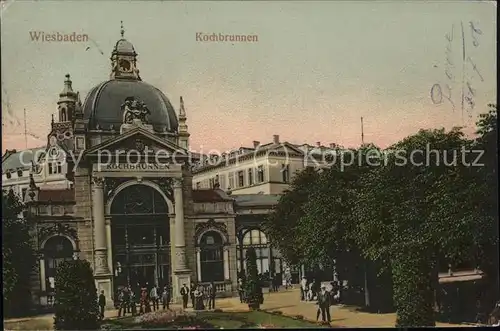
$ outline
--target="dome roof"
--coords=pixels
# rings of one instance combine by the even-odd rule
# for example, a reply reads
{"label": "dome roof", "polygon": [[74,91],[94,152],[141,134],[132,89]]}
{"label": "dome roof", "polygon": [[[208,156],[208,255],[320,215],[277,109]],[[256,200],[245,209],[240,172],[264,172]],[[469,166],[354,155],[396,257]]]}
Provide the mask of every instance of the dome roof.
{"label": "dome roof", "polygon": [[97,125],[104,130],[110,130],[112,125],[115,130],[118,130],[123,123],[123,113],[121,107],[127,97],[133,97],[145,103],[151,113],[148,118],[149,124],[153,125],[155,131],[160,132],[177,132],[178,128],[178,120],[174,109],[167,97],[158,89],[153,86],[142,81],[132,80],[120,80],[116,79],[104,82],[91,89],[85,100],[83,107],[84,114],[84,118],[89,120],[89,129],[96,129]]}
{"label": "dome roof", "polygon": [[135,53],[135,50],[132,44],[128,40],[121,38],[123,39],[118,40],[116,44],[115,45],[114,51],[116,52],[123,53]]}

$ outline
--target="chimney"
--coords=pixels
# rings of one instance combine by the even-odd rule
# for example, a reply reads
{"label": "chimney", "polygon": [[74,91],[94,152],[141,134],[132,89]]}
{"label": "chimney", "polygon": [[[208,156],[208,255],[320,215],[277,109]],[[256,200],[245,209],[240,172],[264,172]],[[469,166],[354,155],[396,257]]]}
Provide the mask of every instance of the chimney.
{"label": "chimney", "polygon": [[260,141],[255,141],[254,139],[253,143],[253,147],[256,148],[260,145]]}
{"label": "chimney", "polygon": [[273,135],[273,142],[274,144],[278,144],[280,143],[279,139],[279,135]]}
{"label": "chimney", "polygon": [[316,142],[317,147],[321,147],[321,142]]}
{"label": "chimney", "polygon": [[332,150],[333,149],[336,147],[336,144],[334,143],[330,143],[329,146]]}

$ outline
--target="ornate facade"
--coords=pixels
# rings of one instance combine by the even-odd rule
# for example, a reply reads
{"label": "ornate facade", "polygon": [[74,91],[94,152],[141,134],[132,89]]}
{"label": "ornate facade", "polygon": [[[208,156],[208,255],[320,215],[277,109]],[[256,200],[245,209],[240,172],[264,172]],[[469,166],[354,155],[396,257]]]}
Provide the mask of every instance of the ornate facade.
{"label": "ornate facade", "polygon": [[[67,74],[58,103],[58,119],[53,118],[46,149],[40,157],[34,158],[29,187],[23,197],[27,207],[27,215],[36,221],[35,244],[39,254],[39,262],[33,277],[33,299],[42,306],[50,306],[53,300],[57,265],[66,260],[80,258],[91,262],[98,291],[103,290],[108,298],[114,298],[120,286],[172,285],[174,300],[179,300],[179,289],[182,284],[215,282],[218,295],[233,295],[236,291],[238,272],[245,268],[243,261],[246,249],[251,246],[258,248],[259,272],[280,276],[285,268],[278,252],[272,249],[269,240],[260,229],[260,223],[278,199],[277,195],[248,195],[230,196],[216,185],[209,189],[193,189],[193,164],[199,161],[198,156],[189,152],[189,135],[184,100],[180,97],[180,110],[176,112],[167,97],[158,89],[142,81],[137,66],[137,54],[132,43],[121,37],[112,51],[110,79],[92,88],[83,103],[78,92],[73,91],[71,78]],[[40,186],[35,179],[38,168],[55,163],[64,165],[68,188],[48,189]]]}

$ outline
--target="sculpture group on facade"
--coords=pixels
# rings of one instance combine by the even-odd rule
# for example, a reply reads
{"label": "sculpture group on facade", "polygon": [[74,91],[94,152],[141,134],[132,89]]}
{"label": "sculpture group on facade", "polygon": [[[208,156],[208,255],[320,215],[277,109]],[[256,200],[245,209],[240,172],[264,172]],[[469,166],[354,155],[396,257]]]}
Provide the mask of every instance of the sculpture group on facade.
{"label": "sculpture group on facade", "polygon": [[124,104],[122,104],[121,108],[123,112],[123,124],[131,124],[139,120],[142,124],[148,124],[148,117],[151,113],[144,102],[138,100],[134,97],[126,97]]}

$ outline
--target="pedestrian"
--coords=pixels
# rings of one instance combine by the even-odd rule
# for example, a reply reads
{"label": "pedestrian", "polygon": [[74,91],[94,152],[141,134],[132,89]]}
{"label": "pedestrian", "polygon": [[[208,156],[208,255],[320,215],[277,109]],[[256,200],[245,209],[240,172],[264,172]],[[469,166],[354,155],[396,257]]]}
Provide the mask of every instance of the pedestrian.
{"label": "pedestrian", "polygon": [[293,288],[292,283],[292,278],[291,274],[289,274],[286,276],[285,283],[286,281],[286,285],[285,287],[287,291],[288,289],[289,288]]}
{"label": "pedestrian", "polygon": [[163,288],[162,298],[163,310],[165,310],[165,306],[168,310],[170,310],[169,306],[170,302],[170,290],[168,285],[165,285],[164,290]]}
{"label": "pedestrian", "polygon": [[136,309],[137,301],[137,297],[135,293],[132,289],[133,288],[129,287],[129,297],[128,306],[132,315],[133,316],[137,315],[137,307]]}
{"label": "pedestrian", "polygon": [[499,326],[500,324],[500,301],[497,301],[493,310],[490,314],[488,320],[488,325],[493,326]]}
{"label": "pedestrian", "polygon": [[151,290],[150,293],[150,297],[152,302],[153,308],[154,311],[159,310],[159,295],[157,285],[155,284]]}
{"label": "pedestrian", "polygon": [[[119,298],[118,297],[119,303],[118,317],[125,316],[126,314],[127,307],[129,298],[128,291],[124,288],[123,287],[120,291]],[[122,314],[123,311],[123,316]]]}
{"label": "pedestrian", "polygon": [[[190,291],[186,284],[183,284],[180,290],[180,294],[182,298],[183,305],[183,309],[186,309],[187,307]],[[193,301],[194,303],[194,300]]]}
{"label": "pedestrian", "polygon": [[104,292],[102,289],[100,296],[99,294],[98,302],[100,314],[101,320],[105,319],[104,318],[104,312],[106,304],[106,298],[104,294]]}
{"label": "pedestrian", "polygon": [[303,301],[307,300],[307,288],[308,290],[307,284],[307,280],[305,276],[303,276],[301,282],[300,287],[301,297],[301,301]]}
{"label": "pedestrian", "polygon": [[331,319],[330,312],[330,308],[331,304],[330,299],[330,295],[326,290],[326,288],[323,284],[320,291],[317,296],[318,311],[317,312],[317,320],[319,319],[319,315],[321,312],[322,320],[323,322],[327,322],[330,323]]}
{"label": "pedestrian", "polygon": [[194,310],[195,307],[195,297],[194,292],[196,291],[197,287],[194,283],[191,283],[190,289],[190,293],[191,303]]}
{"label": "pedestrian", "polygon": [[307,290],[306,301],[312,301],[314,297],[313,289],[314,287],[314,283],[312,282],[308,284]]}
{"label": "pedestrian", "polygon": [[320,288],[319,289],[320,285],[319,282],[314,279],[313,280],[311,284],[312,297],[311,300],[317,300],[317,296],[319,292]]}
{"label": "pedestrian", "polygon": [[244,287],[243,282],[241,278],[239,278],[238,281],[238,292],[240,300],[240,303],[243,303],[244,301]]}
{"label": "pedestrian", "polygon": [[198,286],[194,291],[192,294],[192,296],[194,299],[194,310],[204,310],[203,296],[203,292],[201,286]]}
{"label": "pedestrian", "polygon": [[142,287],[144,288],[141,288],[140,301],[140,307],[139,314],[147,313],[151,311],[150,305],[149,302],[148,292],[146,287]]}
{"label": "pedestrian", "polygon": [[280,283],[280,277],[277,277],[275,274],[275,277],[273,281],[273,290],[274,292],[278,292],[279,291]]}
{"label": "pedestrian", "polygon": [[331,292],[332,297],[331,300],[332,305],[340,302],[340,287],[337,281],[335,281],[331,283],[332,287]]}
{"label": "pedestrian", "polygon": [[216,288],[213,282],[211,282],[208,288],[207,294],[208,300],[208,309],[215,309],[215,302],[216,292]]}
{"label": "pedestrian", "polygon": [[284,275],[285,281],[285,290],[288,290],[288,287],[292,287],[291,282],[292,282],[292,278],[291,271],[289,267],[288,266],[285,270],[285,277]]}

